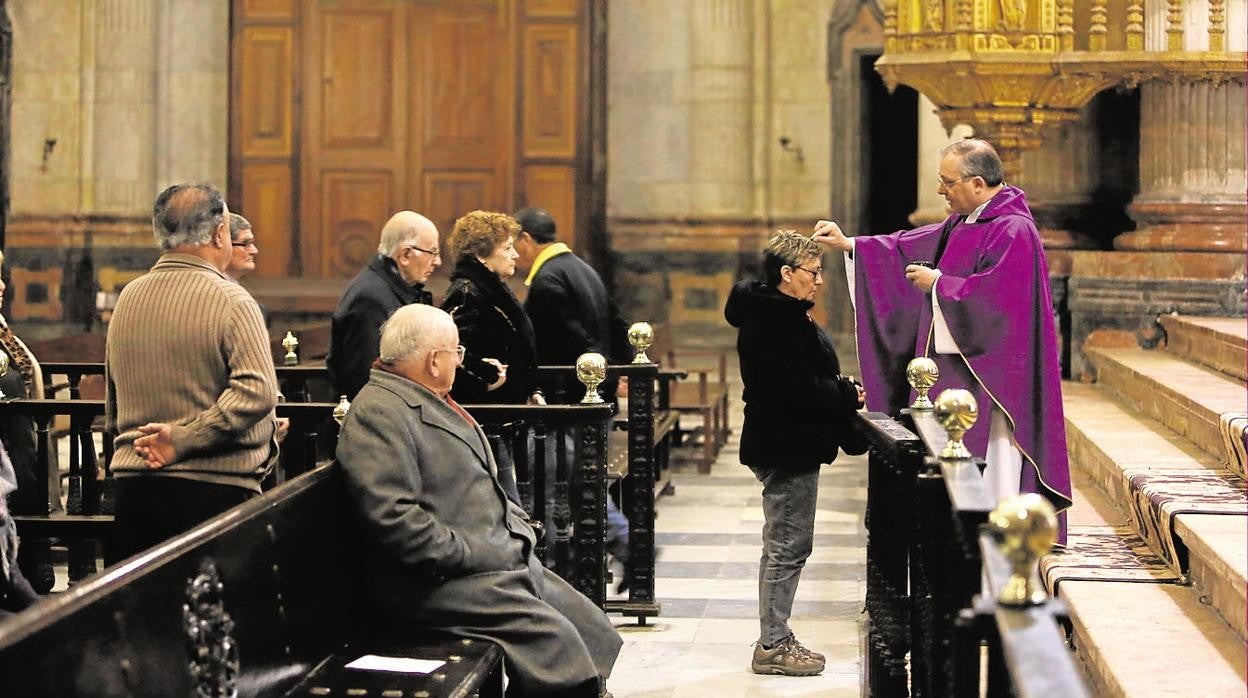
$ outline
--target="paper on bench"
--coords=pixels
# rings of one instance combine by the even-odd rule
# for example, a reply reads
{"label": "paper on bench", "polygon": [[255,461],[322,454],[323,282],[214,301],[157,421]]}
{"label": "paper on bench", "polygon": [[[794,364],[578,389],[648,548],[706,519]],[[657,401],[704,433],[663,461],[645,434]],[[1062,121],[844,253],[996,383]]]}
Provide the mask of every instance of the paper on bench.
{"label": "paper on bench", "polygon": [[375,655],[365,655],[345,665],[345,668],[361,670],[421,674],[427,674],[436,670],[443,666],[445,662],[437,660],[420,659],[405,657],[391,657]]}

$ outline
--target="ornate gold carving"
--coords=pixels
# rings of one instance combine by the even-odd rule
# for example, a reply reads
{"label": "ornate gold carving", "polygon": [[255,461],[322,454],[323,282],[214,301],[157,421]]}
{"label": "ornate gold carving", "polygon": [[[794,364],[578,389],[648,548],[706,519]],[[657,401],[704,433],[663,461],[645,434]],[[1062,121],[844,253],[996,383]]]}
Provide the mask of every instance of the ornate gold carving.
{"label": "ornate gold carving", "polygon": [[1144,10],[1142,0],[1131,0],[1128,6],[1126,16],[1126,46],[1128,51],[1144,51]]}
{"label": "ornate gold carving", "polygon": [[1059,39],[1059,50],[1065,52],[1074,51],[1074,28],[1073,24],[1074,6],[1073,0],[1057,0],[1057,32]]}
{"label": "ornate gold carving", "polygon": [[1168,9],[1167,14],[1168,25],[1166,30],[1167,36],[1167,49],[1171,51],[1180,51],[1183,47],[1183,35],[1184,31],[1183,26],[1184,19],[1183,4],[1183,0],[1167,0]]}
{"label": "ornate gold carving", "polygon": [[1089,49],[1096,52],[1104,51],[1106,47],[1108,0],[1093,0],[1091,11],[1091,17],[1089,31]]}
{"label": "ornate gold carving", "polygon": [[1225,0],[1209,0],[1209,51],[1214,52],[1225,51]]}
{"label": "ornate gold carving", "polygon": [[1075,0],[885,0],[885,19],[889,40],[876,68],[890,89],[901,83],[911,86],[932,100],[946,128],[965,122],[998,146],[1010,177],[1018,182],[1021,150],[1040,147],[1047,128],[1077,119],[1079,109],[1099,91],[1115,85],[1133,87],[1148,80],[1223,82],[1244,82],[1244,52],[1224,52],[1225,0],[1210,0],[1210,51],[1182,51],[1185,1],[1167,0],[1168,50],[1145,52],[1144,0],[1126,0],[1124,23],[1115,27],[1114,43],[1125,43],[1126,50],[1109,51],[1109,0],[1091,0],[1087,29],[1075,26]]}

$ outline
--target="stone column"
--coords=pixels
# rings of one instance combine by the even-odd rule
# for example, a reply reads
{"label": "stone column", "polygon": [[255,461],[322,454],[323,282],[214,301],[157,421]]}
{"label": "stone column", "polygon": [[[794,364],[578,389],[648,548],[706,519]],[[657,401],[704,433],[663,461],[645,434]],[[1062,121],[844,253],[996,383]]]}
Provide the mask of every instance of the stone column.
{"label": "stone column", "polygon": [[[229,108],[229,3],[194,0],[160,0],[158,13],[156,87],[154,114],[157,140],[154,189],[158,190],[179,181],[205,181],[227,192]],[[241,202],[230,202],[232,209],[241,206]]]}
{"label": "stone column", "polygon": [[744,216],[752,213],[754,176],[753,117],[753,0],[693,0],[689,28],[690,36],[691,126],[690,213],[695,216]]}
{"label": "stone column", "polygon": [[83,101],[93,128],[83,136],[92,141],[87,147],[91,162],[83,173],[93,191],[84,208],[97,213],[132,214],[149,211],[156,184],[155,172],[157,147],[155,110],[156,104],[155,73],[157,65],[157,7],[155,3],[126,0],[95,0],[93,22],[83,24],[93,35],[94,62],[88,80],[93,90],[93,99]]}
{"label": "stone column", "polygon": [[[1147,251],[1233,251],[1241,253],[1248,249],[1243,225],[1248,211],[1245,198],[1248,182],[1246,175],[1245,130],[1248,126],[1248,98],[1242,78],[1234,83],[1152,81],[1141,85],[1140,164],[1140,192],[1127,211],[1137,223],[1137,230],[1116,237],[1113,244],[1116,249]],[[1223,12],[1214,26],[1209,2],[1183,3],[1181,21],[1170,23],[1169,3],[1151,0],[1146,5],[1145,49],[1154,52],[1170,50],[1204,51],[1211,50],[1243,51],[1248,43],[1248,20],[1245,16],[1246,0],[1217,0]],[[1210,46],[1215,33],[1222,46]]]}
{"label": "stone column", "polygon": [[1090,211],[1092,190],[1096,185],[1097,164],[1093,130],[1095,119],[1095,106],[1091,104],[1083,108],[1079,119],[1049,133],[1041,149],[1024,152],[1022,163],[1027,177],[1026,193],[1031,210],[1035,216],[1046,249],[1081,249],[1094,247],[1092,240],[1078,228],[1081,220],[1086,220]]}
{"label": "stone column", "polygon": [[940,151],[948,144],[972,135],[971,127],[964,124],[955,125],[952,133],[947,132],[936,114],[934,104],[920,92],[918,100],[918,142],[917,209],[909,215],[910,224],[917,226],[938,222],[949,215],[946,203],[936,190],[940,159]]}
{"label": "stone column", "polygon": [[1248,95],[1242,82],[1215,85],[1210,82],[1174,83],[1149,82],[1141,86],[1140,165],[1140,192],[1127,211],[1137,222],[1138,230],[1115,237],[1114,248],[1125,250],[1156,251],[1233,251],[1241,253],[1248,249],[1245,239],[1244,223],[1248,210],[1244,197],[1248,186],[1245,158]]}

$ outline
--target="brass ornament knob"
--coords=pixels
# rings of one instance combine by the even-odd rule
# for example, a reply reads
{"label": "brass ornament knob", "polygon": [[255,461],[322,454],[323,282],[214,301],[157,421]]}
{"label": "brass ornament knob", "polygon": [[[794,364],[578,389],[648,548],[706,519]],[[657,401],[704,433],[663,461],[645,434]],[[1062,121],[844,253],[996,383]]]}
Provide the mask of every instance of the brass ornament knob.
{"label": "brass ornament knob", "polygon": [[596,387],[605,380],[607,363],[605,358],[602,354],[594,352],[588,352],[579,356],[576,362],[577,379],[588,389],[580,404],[597,404],[605,402],[599,394]]}
{"label": "brass ornament knob", "polygon": [[628,328],[627,337],[629,343],[637,351],[632,361],[633,364],[644,364],[653,363],[645,351],[653,344],[654,334],[652,326],[646,322],[635,322]]}
{"label": "brass ornament knob", "polygon": [[332,418],[341,428],[349,411],[351,404],[346,395],[341,395],[339,401],[332,412]]}
{"label": "brass ornament knob", "polygon": [[933,404],[928,396],[928,392],[936,383],[939,378],[939,369],[933,360],[925,356],[912,359],[907,366],[906,373],[907,381],[917,394],[916,398],[910,406],[911,410],[933,410]]}
{"label": "brass ornament knob", "polygon": [[1038,582],[1036,568],[1039,558],[1050,552],[1057,540],[1058,523],[1054,507],[1039,494],[1027,493],[1002,500],[988,516],[988,527],[998,542],[1001,550],[1011,564],[1011,575],[1006,584],[998,593],[997,599],[1000,604],[1010,606],[1026,606],[1044,603],[1047,597],[1044,587]]}
{"label": "brass ornament knob", "polygon": [[284,365],[291,366],[297,365],[299,361],[296,352],[299,342],[292,331],[288,331],[283,339],[281,343],[286,350],[283,360]]}
{"label": "brass ornament knob", "polygon": [[963,435],[976,423],[978,416],[978,406],[974,397],[969,391],[961,389],[949,389],[941,392],[934,405],[934,414],[937,420],[946,431],[949,438],[939,457],[943,459],[970,459],[972,455],[962,441]]}

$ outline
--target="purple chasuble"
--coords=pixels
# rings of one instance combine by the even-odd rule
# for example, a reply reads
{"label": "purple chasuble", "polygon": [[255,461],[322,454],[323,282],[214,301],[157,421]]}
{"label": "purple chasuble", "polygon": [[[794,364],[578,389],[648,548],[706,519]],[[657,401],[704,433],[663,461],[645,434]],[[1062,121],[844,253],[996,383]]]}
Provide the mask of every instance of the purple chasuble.
{"label": "purple chasuble", "polygon": [[[904,371],[911,358],[925,355],[935,361],[941,374],[931,396],[950,388],[966,388],[976,397],[981,417],[964,438],[968,447],[977,457],[986,454],[992,405],[1004,412],[1024,461],[1020,491],[1042,493],[1059,512],[1071,506],[1071,493],[1060,383],[1060,360],[1046,262],[1035,222],[1021,190],[1007,185],[994,196],[975,223],[959,222],[952,230],[938,268],[942,273],[934,288],[943,314],[961,354],[935,354],[931,299],[905,279],[904,267],[915,260],[933,260],[944,222],[886,235],[855,238],[855,293],[857,346],[869,409],[895,415],[913,399]],[[1060,542],[1065,543],[1065,519],[1062,515]]]}

